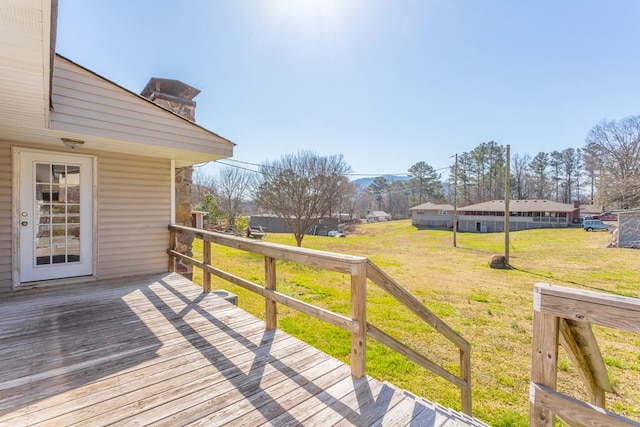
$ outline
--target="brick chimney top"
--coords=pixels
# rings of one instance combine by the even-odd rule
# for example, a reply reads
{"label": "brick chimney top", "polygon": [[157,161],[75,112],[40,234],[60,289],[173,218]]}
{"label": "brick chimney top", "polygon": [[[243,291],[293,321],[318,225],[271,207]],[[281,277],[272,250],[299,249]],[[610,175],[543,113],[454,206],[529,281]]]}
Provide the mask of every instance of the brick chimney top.
{"label": "brick chimney top", "polygon": [[152,77],[142,91],[140,95],[161,106],[168,109],[190,121],[195,122],[195,110],[196,104],[193,100],[201,91],[178,80]]}

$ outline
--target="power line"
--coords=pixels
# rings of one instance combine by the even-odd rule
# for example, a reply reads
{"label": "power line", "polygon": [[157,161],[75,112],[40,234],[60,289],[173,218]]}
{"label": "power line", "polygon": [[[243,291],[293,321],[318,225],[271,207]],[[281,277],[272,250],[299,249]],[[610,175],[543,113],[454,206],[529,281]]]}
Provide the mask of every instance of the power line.
{"label": "power line", "polygon": [[216,163],[227,166],[243,170],[255,173],[260,173],[262,172],[240,166],[226,163],[221,161],[216,161]]}
{"label": "power line", "polygon": [[[406,172],[402,172],[400,173],[395,173],[373,174],[367,174],[359,173],[361,174],[349,173],[348,173],[344,175],[351,176],[370,176],[393,175],[408,175],[408,173]],[[262,168],[263,167],[271,167],[270,165],[266,165],[248,162],[234,159],[225,159],[225,162],[227,161],[254,166]],[[220,161],[217,161],[217,163],[228,165],[228,164]]]}
{"label": "power line", "polygon": [[[223,161],[219,160],[214,162],[215,163],[255,173],[263,173],[258,170],[256,170],[241,166],[228,163],[226,162],[232,162],[256,167],[261,168],[267,167],[274,168],[273,166],[255,163],[233,159],[228,158]],[[409,172],[402,172],[398,173],[349,173],[345,174],[346,176],[357,177],[373,177],[389,175],[398,176],[410,176]],[[452,167],[450,166],[439,168],[433,170],[436,171],[448,170]]]}

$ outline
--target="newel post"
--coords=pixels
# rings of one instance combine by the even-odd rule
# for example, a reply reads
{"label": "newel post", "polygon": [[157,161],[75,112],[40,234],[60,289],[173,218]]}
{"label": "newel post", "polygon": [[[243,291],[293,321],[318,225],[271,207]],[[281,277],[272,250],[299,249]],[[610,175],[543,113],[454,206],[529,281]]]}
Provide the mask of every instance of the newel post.
{"label": "newel post", "polygon": [[353,322],[351,344],[351,372],[353,377],[360,378],[366,374],[366,285],[367,279],[366,268],[366,262],[354,265],[351,276],[351,295],[352,317]]}
{"label": "newel post", "polygon": [[460,375],[466,386],[461,388],[461,398],[462,412],[468,415],[472,416],[472,406],[471,383],[471,369],[470,344],[460,349]]}
{"label": "newel post", "polygon": [[553,413],[535,404],[535,400],[533,396],[533,385],[535,384],[544,386],[552,390],[556,390],[557,376],[558,344],[559,344],[559,318],[551,314],[543,313],[540,302],[540,294],[536,292],[534,295],[534,307],[532,353],[531,380],[532,389],[530,399],[530,426],[545,427],[553,427],[555,417]]}
{"label": "newel post", "polygon": [[[277,327],[277,306],[276,301],[271,298],[268,293],[265,296],[265,314],[266,330],[275,330]],[[265,256],[265,289],[273,291],[276,291],[276,262],[275,258]]]}

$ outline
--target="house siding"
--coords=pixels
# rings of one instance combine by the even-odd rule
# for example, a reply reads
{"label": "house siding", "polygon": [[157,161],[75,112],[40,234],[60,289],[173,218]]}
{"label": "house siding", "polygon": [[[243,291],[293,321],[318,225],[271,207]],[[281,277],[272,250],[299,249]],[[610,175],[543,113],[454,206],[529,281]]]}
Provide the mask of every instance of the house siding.
{"label": "house siding", "polygon": [[447,214],[443,215],[436,212],[428,211],[424,211],[424,214],[413,210],[412,215],[412,225],[417,227],[438,228],[452,228],[453,224],[453,215],[451,212],[447,212]]}
{"label": "house siding", "polygon": [[166,160],[107,154],[99,156],[98,167],[98,253],[97,274],[99,278],[110,278],[166,271],[168,264],[166,250],[168,243],[168,234],[167,227],[171,220],[171,168],[170,161]]}
{"label": "house siding", "polygon": [[[225,157],[231,154],[232,144],[221,137],[217,137],[185,120],[177,120],[174,114],[157,107],[149,108],[150,102],[105,80],[61,57],[56,57],[54,72],[53,102],[55,107],[51,114],[51,129],[152,145],[157,149],[161,148],[182,149],[218,154]],[[212,143],[212,137],[219,140]]]}
{"label": "house siding", "polygon": [[0,142],[0,291],[6,291],[11,289],[12,267],[12,234],[11,230],[12,188],[11,163],[11,156],[10,145]]}
{"label": "house siding", "polygon": [[[474,232],[478,231],[491,232],[504,232],[504,217],[485,216],[462,215],[458,217],[458,231],[465,232]],[[526,217],[518,217],[511,215],[509,222],[509,227],[510,231],[515,231],[544,228],[566,228],[569,224],[567,218],[544,218],[537,220]],[[478,230],[477,223],[481,224],[481,230]]]}
{"label": "house siding", "polygon": [[[529,200],[510,200],[510,209],[509,227],[510,231],[514,231],[544,228],[564,228],[572,225],[573,219],[578,217],[579,209],[571,204],[567,204],[541,199],[533,199]],[[464,207],[458,210],[458,230],[465,232],[503,232],[505,228],[504,220],[505,204],[504,200],[494,200]]]}
{"label": "house siding", "polygon": [[[82,150],[82,154],[96,155],[97,218],[96,243],[97,247],[96,270],[98,278],[113,278],[167,271],[168,264],[166,250],[168,243],[167,227],[171,220],[171,164],[170,160]],[[0,141],[0,292],[10,291],[12,287],[12,177],[11,142]],[[37,145],[24,143],[21,147],[39,149]]]}

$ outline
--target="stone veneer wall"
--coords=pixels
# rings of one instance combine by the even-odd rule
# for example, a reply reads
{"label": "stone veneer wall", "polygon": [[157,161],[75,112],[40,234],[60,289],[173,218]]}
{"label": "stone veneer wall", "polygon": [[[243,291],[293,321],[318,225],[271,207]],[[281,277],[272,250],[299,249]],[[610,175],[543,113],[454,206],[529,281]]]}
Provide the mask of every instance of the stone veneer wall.
{"label": "stone veneer wall", "polygon": [[640,210],[634,210],[632,211],[618,213],[617,241],[617,246],[621,248],[640,248]]}
{"label": "stone veneer wall", "polygon": [[[192,218],[191,214],[192,206],[192,185],[193,167],[187,167],[176,169],[175,180],[176,195],[175,224],[190,227],[192,226]],[[177,251],[188,256],[193,256],[193,237],[185,234],[178,235]],[[177,261],[175,271],[192,281],[193,273],[193,266]]]}

